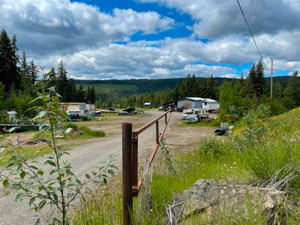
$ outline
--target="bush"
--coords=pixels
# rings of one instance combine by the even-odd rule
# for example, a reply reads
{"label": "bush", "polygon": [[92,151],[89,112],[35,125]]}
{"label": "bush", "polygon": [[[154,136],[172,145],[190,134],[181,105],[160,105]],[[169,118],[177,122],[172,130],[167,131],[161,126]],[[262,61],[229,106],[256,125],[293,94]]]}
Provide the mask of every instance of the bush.
{"label": "bush", "polygon": [[93,137],[103,137],[105,136],[105,132],[99,130],[95,131],[97,130],[92,130],[89,128],[84,126],[80,126],[79,129],[80,131],[81,129],[84,135],[89,135]]}
{"label": "bush", "polygon": [[198,150],[200,154],[216,156],[214,155],[220,155],[222,151],[222,146],[221,142],[214,137],[209,137],[211,138],[206,138],[202,139],[198,147]]}
{"label": "bush", "polygon": [[78,126],[76,124],[72,123],[67,123],[64,125],[64,129],[72,128],[77,129],[78,129]]}

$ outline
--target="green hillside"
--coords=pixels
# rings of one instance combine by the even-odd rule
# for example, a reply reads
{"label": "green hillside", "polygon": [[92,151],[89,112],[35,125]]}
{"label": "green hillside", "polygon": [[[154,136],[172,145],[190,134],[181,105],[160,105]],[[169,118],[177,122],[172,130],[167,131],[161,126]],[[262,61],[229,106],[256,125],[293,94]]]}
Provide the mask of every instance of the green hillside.
{"label": "green hillside", "polygon": [[[185,78],[172,78],[168,79],[148,79],[126,80],[74,80],[78,88],[81,82],[85,90],[89,86],[93,86],[96,90],[96,92],[109,93],[113,92],[125,95],[137,94],[153,92],[164,90],[168,88],[172,89],[176,87],[177,84],[181,84]],[[279,77],[274,77],[274,83],[278,81],[285,87],[290,76],[281,76]],[[225,80],[230,81],[233,79],[227,78],[215,78],[219,85]],[[207,78],[199,78],[202,84]],[[270,82],[270,78],[265,78],[268,84]]]}

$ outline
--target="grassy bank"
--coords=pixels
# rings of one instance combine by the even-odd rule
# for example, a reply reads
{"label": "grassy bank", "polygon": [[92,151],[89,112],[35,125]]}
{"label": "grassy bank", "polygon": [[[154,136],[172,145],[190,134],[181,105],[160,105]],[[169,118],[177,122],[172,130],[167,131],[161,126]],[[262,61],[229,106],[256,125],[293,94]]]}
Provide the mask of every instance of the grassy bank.
{"label": "grassy bank", "polygon": [[[190,188],[198,179],[204,179],[257,185],[263,187],[282,180],[287,180],[285,185],[277,188],[286,192],[287,199],[291,202],[300,201],[300,108],[275,117],[268,118],[268,108],[262,107],[245,117],[236,131],[236,135],[229,136],[225,139],[214,137],[203,139],[195,151],[172,157],[166,147],[155,160],[153,171],[152,181],[149,185],[150,189],[145,194],[141,193],[135,204],[134,219],[136,224],[163,224],[163,219],[166,211],[166,207],[174,194]],[[104,195],[94,196],[92,201],[79,210],[74,219],[76,224],[121,224],[121,190],[119,185],[113,193],[108,192]],[[225,215],[220,213],[216,219],[219,224],[265,224],[264,215],[248,218],[244,215]],[[297,211],[282,209],[276,218],[277,224],[300,224],[300,219],[297,215]],[[201,218],[195,215],[193,224],[201,224]]]}

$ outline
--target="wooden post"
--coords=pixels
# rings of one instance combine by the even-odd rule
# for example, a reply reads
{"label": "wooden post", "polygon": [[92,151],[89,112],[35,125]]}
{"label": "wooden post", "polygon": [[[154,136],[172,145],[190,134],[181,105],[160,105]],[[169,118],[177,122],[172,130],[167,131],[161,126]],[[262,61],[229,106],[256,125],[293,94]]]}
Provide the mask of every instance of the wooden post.
{"label": "wooden post", "polygon": [[132,124],[128,123],[123,123],[122,126],[122,180],[123,192],[122,196],[123,200],[123,225],[131,225],[132,201],[133,196],[132,191],[132,161],[133,157],[132,152]]}

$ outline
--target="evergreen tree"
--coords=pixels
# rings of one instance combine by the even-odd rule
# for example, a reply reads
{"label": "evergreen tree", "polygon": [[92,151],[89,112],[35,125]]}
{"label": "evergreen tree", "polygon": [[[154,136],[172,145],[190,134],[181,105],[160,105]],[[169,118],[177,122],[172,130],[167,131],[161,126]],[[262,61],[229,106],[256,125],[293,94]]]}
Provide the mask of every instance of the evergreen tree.
{"label": "evergreen tree", "polygon": [[57,90],[58,92],[61,96],[62,97],[62,101],[66,101],[67,97],[67,92],[66,87],[68,84],[67,75],[67,71],[65,69],[63,62],[63,60],[62,59],[59,63],[57,71]]}
{"label": "evergreen tree", "polygon": [[84,90],[83,91],[83,86],[81,82],[78,90],[77,93],[77,101],[80,102],[85,102],[86,100],[86,94]]}
{"label": "evergreen tree", "polygon": [[67,79],[66,94],[66,101],[68,102],[72,102],[76,101],[77,92],[75,83],[73,79],[69,79],[68,81]]}
{"label": "evergreen tree", "polygon": [[91,104],[95,104],[96,100],[96,92],[93,86],[91,87],[90,96],[90,100]]}
{"label": "evergreen tree", "polygon": [[28,94],[32,92],[32,89],[31,80],[29,76],[29,66],[27,62],[26,52],[24,51],[23,50],[22,56],[20,62],[20,66],[19,70],[21,77],[21,88],[24,92]]}
{"label": "evergreen tree", "polygon": [[5,87],[5,91],[8,92],[12,86],[18,88],[20,84],[19,74],[18,74],[16,62],[16,48],[11,42],[8,36],[6,30],[2,29],[0,37],[0,82],[2,82]]}
{"label": "evergreen tree", "polygon": [[299,106],[300,104],[300,78],[298,76],[298,71],[295,71],[291,77],[288,82],[288,84],[285,90],[284,91],[284,96],[289,98],[294,101],[297,106]]}
{"label": "evergreen tree", "polygon": [[253,64],[249,72],[247,79],[245,80],[244,85],[243,91],[245,96],[252,98],[255,96],[256,96],[254,84],[255,84],[256,74],[255,68],[255,64]]}
{"label": "evergreen tree", "polygon": [[262,60],[260,60],[257,65],[256,68],[255,79],[253,84],[255,91],[255,92],[257,98],[261,98],[265,92],[266,87],[266,83],[264,75],[264,70]]}
{"label": "evergreen tree", "polygon": [[91,101],[91,90],[90,86],[88,86],[86,98],[87,103],[89,103],[90,105]]}
{"label": "evergreen tree", "polygon": [[37,79],[37,68],[33,60],[31,60],[29,66],[29,79],[30,77],[31,84],[35,84],[35,83]]}
{"label": "evergreen tree", "polygon": [[212,74],[211,77],[207,79],[206,80],[204,84],[203,95],[203,97],[207,98],[216,99],[217,99],[217,92],[218,84],[216,80],[214,80]]}

